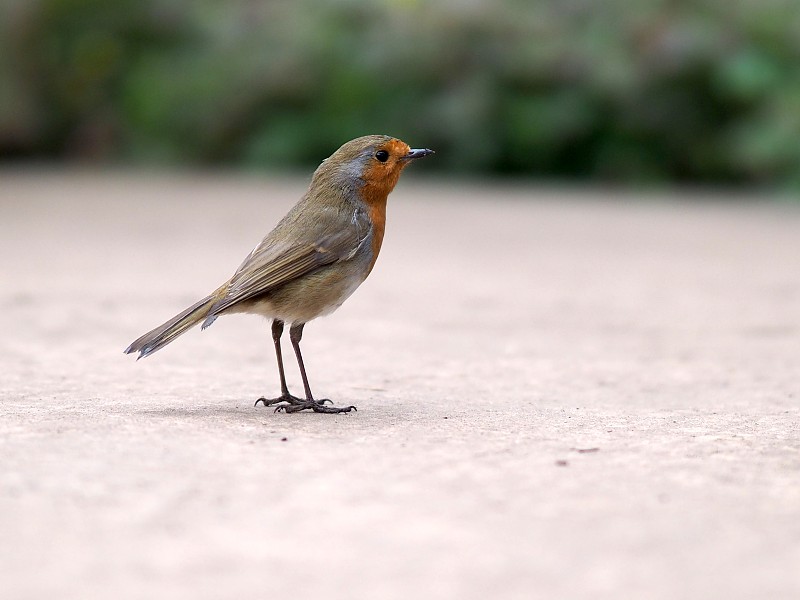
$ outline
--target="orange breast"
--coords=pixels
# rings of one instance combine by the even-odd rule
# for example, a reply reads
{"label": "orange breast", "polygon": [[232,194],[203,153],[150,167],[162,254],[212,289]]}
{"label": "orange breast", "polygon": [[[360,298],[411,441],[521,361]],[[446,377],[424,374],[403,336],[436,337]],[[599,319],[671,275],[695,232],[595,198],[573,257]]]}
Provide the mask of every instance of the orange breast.
{"label": "orange breast", "polygon": [[383,196],[382,200],[378,199],[367,203],[368,214],[372,223],[373,231],[373,235],[371,245],[372,253],[372,257],[367,274],[369,274],[374,266],[381,248],[385,230],[387,196]]}

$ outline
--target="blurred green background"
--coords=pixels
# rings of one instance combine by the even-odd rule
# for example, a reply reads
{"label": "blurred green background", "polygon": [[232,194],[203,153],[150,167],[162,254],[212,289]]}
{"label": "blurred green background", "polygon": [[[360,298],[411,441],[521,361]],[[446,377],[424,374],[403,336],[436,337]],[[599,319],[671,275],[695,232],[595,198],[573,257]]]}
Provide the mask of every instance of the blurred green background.
{"label": "blurred green background", "polygon": [[543,1],[291,0],[2,0],[0,11],[0,161],[65,160],[156,165],[238,165],[262,167],[312,166],[346,140],[367,133],[388,133],[439,152],[426,168],[458,173],[507,174],[621,183],[690,183],[800,188],[800,8],[796,0],[559,0]]}

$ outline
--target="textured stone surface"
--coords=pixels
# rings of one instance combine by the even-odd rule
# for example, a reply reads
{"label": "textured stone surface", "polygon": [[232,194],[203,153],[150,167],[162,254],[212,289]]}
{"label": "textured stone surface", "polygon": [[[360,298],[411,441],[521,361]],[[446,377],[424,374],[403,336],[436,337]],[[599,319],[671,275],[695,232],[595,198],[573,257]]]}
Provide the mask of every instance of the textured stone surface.
{"label": "textured stone surface", "polygon": [[[0,583],[3,598],[582,598],[800,598],[800,210],[797,206],[672,198],[615,198],[528,188],[419,182],[410,172],[392,196],[384,251],[371,278],[336,314],[308,325],[303,346],[314,392],[360,408],[351,415],[284,415],[252,406],[256,396],[278,392],[268,324],[255,316],[228,316],[138,363],[121,352],[129,342],[223,282],[304,189],[303,181],[129,173],[105,175],[30,171],[0,173],[0,326]],[[290,388],[300,392],[298,372],[289,360]]]}

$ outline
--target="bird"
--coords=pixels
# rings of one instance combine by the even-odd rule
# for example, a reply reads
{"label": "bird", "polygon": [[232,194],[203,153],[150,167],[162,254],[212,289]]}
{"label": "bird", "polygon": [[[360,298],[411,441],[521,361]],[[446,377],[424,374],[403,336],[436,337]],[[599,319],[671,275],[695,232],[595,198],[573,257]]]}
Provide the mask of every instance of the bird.
{"label": "bird", "polygon": [[[335,407],[330,399],[315,399],[312,394],[300,348],[305,323],[335,311],[360,286],[373,269],[381,249],[385,230],[387,198],[405,167],[415,160],[435,153],[427,148],[413,149],[400,139],[385,135],[367,135],[348,141],[320,164],[313,174],[308,189],[301,198],[243,261],[231,278],[207,296],[134,341],[124,350],[126,354],[139,353],[137,360],[153,354],[199,323],[204,331],[220,316],[235,313],[252,313],[271,319],[271,332],[277,361],[281,394],[274,398],[259,397],[254,405],[276,406],[275,412],[293,413],[305,410],[329,414],[346,413],[356,409],[355,405]],[[285,324],[289,324],[289,333],[304,387],[305,398],[292,395],[287,388],[281,345]]]}

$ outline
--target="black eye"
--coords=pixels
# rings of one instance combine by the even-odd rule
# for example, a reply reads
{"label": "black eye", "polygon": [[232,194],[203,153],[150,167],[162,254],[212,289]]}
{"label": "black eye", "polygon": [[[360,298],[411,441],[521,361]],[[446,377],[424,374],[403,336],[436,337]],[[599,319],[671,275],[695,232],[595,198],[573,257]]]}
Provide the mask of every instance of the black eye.
{"label": "black eye", "polygon": [[385,162],[387,161],[389,157],[389,153],[385,150],[380,150],[375,153],[375,158],[381,162]]}

